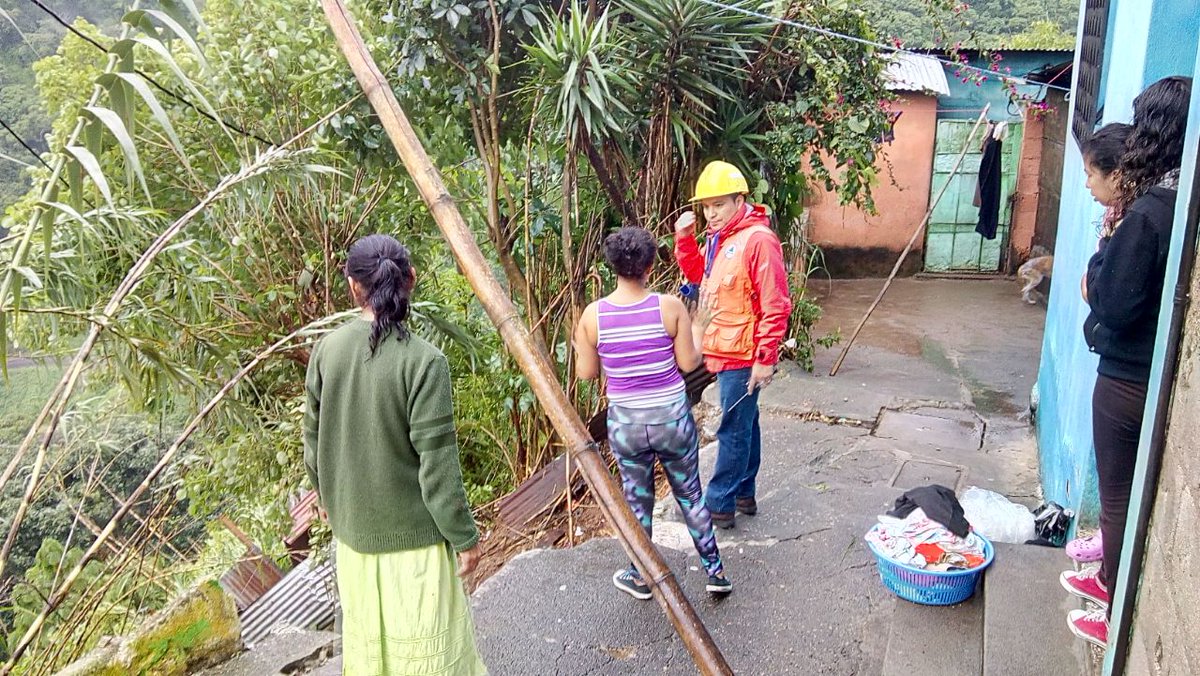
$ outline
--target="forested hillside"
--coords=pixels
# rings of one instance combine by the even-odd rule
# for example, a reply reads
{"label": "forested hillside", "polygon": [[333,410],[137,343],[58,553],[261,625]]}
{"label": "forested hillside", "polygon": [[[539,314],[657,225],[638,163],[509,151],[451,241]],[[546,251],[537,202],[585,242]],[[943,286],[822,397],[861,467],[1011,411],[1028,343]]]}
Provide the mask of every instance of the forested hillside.
{"label": "forested hillside", "polygon": [[[23,164],[38,162],[13,136],[19,136],[20,140],[40,153],[47,150],[43,135],[49,130],[50,120],[37,94],[33,64],[37,59],[54,53],[66,31],[51,15],[29,0],[0,0],[0,118],[12,131],[0,129],[0,206],[6,206],[29,187]],[[41,0],[44,5],[69,23],[81,16],[108,32],[118,24],[125,0]]]}
{"label": "forested hillside", "polygon": [[[940,22],[955,41],[962,40],[967,47],[996,48],[1070,48],[1074,43],[1079,4],[1078,0],[973,0],[969,2],[948,2],[944,0],[866,0],[860,4],[881,36],[898,37],[909,47],[936,47]],[[949,13],[940,9],[948,5],[955,6]],[[931,18],[931,13],[937,16],[936,20]]]}
{"label": "forested hillside", "polygon": [[[1078,8],[1076,0],[976,0],[970,3],[950,3],[943,0],[866,0],[861,4],[880,36],[900,38],[909,47],[935,47],[939,33],[938,23],[957,40],[962,40],[968,47],[1006,48],[1068,48],[1072,46]],[[39,152],[46,151],[43,136],[49,128],[49,118],[37,96],[32,65],[39,57],[53,54],[66,30],[31,0],[0,0],[0,111],[0,119],[13,130],[0,132],[0,207],[5,206],[28,188],[28,179],[22,165],[37,161],[13,136]],[[81,16],[111,34],[128,4],[127,0],[41,0],[41,3],[69,22]],[[945,4],[968,8],[960,13],[942,11]]]}

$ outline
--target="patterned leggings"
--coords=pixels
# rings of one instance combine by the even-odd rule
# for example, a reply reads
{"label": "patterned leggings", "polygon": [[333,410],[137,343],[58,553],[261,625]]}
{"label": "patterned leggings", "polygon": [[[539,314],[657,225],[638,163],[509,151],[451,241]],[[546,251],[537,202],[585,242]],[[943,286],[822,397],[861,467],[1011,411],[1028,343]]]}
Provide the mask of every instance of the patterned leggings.
{"label": "patterned leggings", "polygon": [[655,501],[655,485],[654,465],[656,459],[660,462],[708,575],[718,575],[723,570],[710,513],[703,501],[698,469],[698,437],[695,422],[690,410],[685,409],[682,416],[665,423],[638,421],[655,419],[652,413],[610,406],[608,425],[610,447],[617,459],[626,500],[649,537],[652,533],[652,512]]}

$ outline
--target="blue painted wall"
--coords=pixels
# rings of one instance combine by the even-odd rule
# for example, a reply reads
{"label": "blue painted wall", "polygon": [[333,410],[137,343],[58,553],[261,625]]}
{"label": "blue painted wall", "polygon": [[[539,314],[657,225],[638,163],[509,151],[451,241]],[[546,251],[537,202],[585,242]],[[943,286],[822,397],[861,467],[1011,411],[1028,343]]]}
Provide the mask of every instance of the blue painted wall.
{"label": "blue painted wall", "polygon": [[[1056,240],[1054,282],[1050,294],[1038,383],[1039,407],[1037,418],[1042,482],[1046,498],[1078,510],[1083,521],[1094,523],[1097,506],[1091,427],[1091,397],[1097,358],[1088,351],[1080,330],[1088,311],[1079,293],[1079,281],[1096,246],[1097,226],[1103,211],[1086,190],[1080,151],[1072,133],[1066,143],[1058,236]],[[1115,0],[1110,16],[1103,95],[1103,123],[1130,120],[1133,98],[1150,83],[1170,74],[1192,74],[1200,25],[1196,17],[1195,0]]]}
{"label": "blue painted wall", "polygon": [[[1021,121],[1021,116],[1015,105],[1010,107],[1009,93],[1002,85],[999,76],[986,75],[988,81],[977,84],[973,81],[964,82],[955,78],[954,67],[949,65],[945,69],[951,95],[938,97],[938,119],[976,119],[985,104],[991,103],[988,120],[1016,122]],[[1012,75],[1018,77],[1044,66],[1065,62],[1072,54],[1068,51],[1000,51],[1003,58],[998,67],[1000,71],[1010,67]],[[1040,99],[1044,93],[1041,85],[1021,85],[1016,88],[1020,93]],[[968,60],[971,65],[982,68],[991,68],[990,61],[975,57]],[[1068,82],[1063,81],[1054,83],[1066,87]]]}

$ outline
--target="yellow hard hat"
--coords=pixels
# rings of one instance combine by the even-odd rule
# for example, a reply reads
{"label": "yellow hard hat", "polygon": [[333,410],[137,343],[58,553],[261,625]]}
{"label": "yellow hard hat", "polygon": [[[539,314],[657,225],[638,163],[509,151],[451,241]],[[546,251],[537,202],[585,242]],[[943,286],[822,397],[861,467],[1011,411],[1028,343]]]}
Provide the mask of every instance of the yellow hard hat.
{"label": "yellow hard hat", "polygon": [[705,166],[697,181],[695,193],[691,200],[693,202],[733,194],[744,194],[749,192],[748,184],[742,172],[734,165],[721,161],[713,161]]}

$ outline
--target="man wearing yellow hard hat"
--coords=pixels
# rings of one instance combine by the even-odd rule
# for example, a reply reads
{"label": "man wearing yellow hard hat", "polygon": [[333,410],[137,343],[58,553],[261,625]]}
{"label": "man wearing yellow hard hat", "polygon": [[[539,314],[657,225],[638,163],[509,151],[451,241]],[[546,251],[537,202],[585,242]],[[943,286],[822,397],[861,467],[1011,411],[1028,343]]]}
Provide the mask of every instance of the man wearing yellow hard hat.
{"label": "man wearing yellow hard hat", "polygon": [[704,246],[698,246],[695,229],[696,217],[692,210],[684,212],[675,223],[675,256],[690,285],[699,285],[698,322],[703,327],[702,350],[708,370],[716,373],[723,415],[717,434],[719,445],[716,466],[704,498],[717,527],[733,528],[736,514],[757,514],[756,480],[761,458],[758,399],[759,390],[771,382],[779,357],[779,348],[785,336],[792,306],[780,242],[772,227],[765,207],[747,202],[748,184],[742,172],[728,162],[714,161],[704,167],[691,202],[700,206],[706,225]]}

